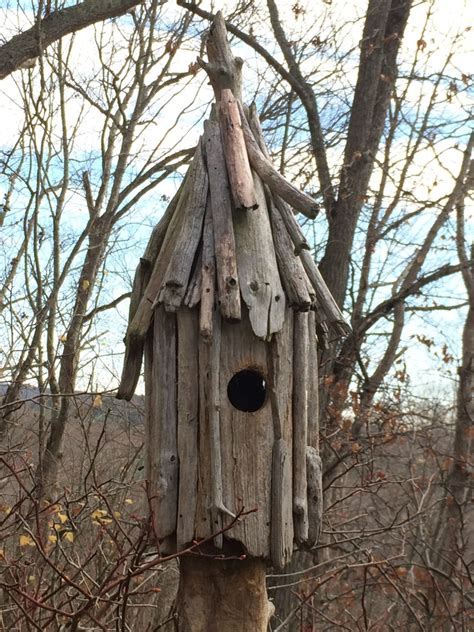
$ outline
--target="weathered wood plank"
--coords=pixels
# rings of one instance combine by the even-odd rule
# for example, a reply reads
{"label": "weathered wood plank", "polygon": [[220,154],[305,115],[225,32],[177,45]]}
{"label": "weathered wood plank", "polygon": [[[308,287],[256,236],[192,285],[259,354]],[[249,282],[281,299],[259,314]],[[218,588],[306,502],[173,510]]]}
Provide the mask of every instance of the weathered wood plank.
{"label": "weathered wood plank", "polygon": [[319,209],[318,204],[309,196],[299,190],[286,180],[275,168],[270,161],[263,153],[258,144],[246,119],[242,108],[241,110],[241,118],[243,131],[248,155],[251,167],[255,170],[263,181],[269,186],[273,193],[281,197],[297,210],[311,219],[315,218]]}
{"label": "weathered wood plank", "polygon": [[328,324],[333,328],[337,335],[346,335],[350,332],[350,328],[343,317],[342,313],[331,294],[318,268],[311,255],[308,251],[303,250],[300,254],[301,259],[306,272],[316,293],[316,297],[326,317]]}
{"label": "weathered wood plank", "polygon": [[202,265],[202,245],[199,244],[193,269],[184,298],[183,302],[185,306],[191,309],[195,307],[199,302],[201,298],[202,275],[201,271]]}
{"label": "weathered wood plank", "polygon": [[195,534],[197,539],[209,538],[214,532],[211,515],[212,498],[211,493],[212,488],[210,447],[209,434],[210,430],[209,423],[209,411],[208,402],[211,366],[210,360],[211,354],[211,346],[199,335],[198,340],[199,370],[199,423],[198,446],[199,453],[198,464],[198,493],[195,520]]}
{"label": "weathered wood plank", "polygon": [[250,107],[242,106],[254,137],[258,144],[262,152],[267,159],[271,162],[271,157],[267,147],[265,141],[259,119],[256,104],[252,103]]}
{"label": "weathered wood plank", "polygon": [[146,421],[147,476],[151,497],[151,505],[159,538],[164,538],[174,533],[176,529],[178,490],[177,418],[176,384],[177,380],[176,351],[176,315],[167,313],[161,305],[154,312],[153,343],[153,365],[151,390],[152,394],[151,414]]}
{"label": "weathered wood plank", "polygon": [[222,316],[227,320],[236,321],[240,320],[241,314],[240,291],[237,265],[231,201],[223,151],[218,124],[207,120],[204,125],[204,142],[208,171],[213,225],[217,274],[218,297]]}
{"label": "weathered wood plank", "polygon": [[255,189],[259,206],[258,212],[248,212],[236,211],[234,215],[234,225],[239,275],[242,296],[249,310],[250,321],[255,335],[264,339],[281,330],[283,325],[285,310],[285,295],[281,284],[275,252],[271,227],[262,184],[258,176],[254,174]]}
{"label": "weathered wood plank", "polygon": [[308,313],[295,312],[294,317],[293,381],[293,507],[295,523],[295,538],[298,544],[306,541],[308,536],[307,478],[306,467],[306,452],[308,432],[307,414],[308,416],[307,401],[308,361]]}
{"label": "weathered wood plank", "polygon": [[[163,245],[165,236],[182,194],[188,174],[187,173],[175,195],[168,206],[162,218],[152,231],[148,244],[136,270],[130,302],[128,319],[129,327],[135,315],[149,280],[154,264]],[[139,379],[143,356],[144,340],[132,340],[127,332],[125,338],[125,353],[121,379],[116,397],[120,399],[130,400],[134,393]]]}
{"label": "weathered wood plank", "polygon": [[284,200],[277,196],[273,196],[274,201],[277,209],[286,227],[286,229],[294,247],[294,254],[299,255],[302,250],[310,250],[310,247],[303,233],[301,228],[296,219],[292,210]]}
{"label": "weathered wood plank", "polygon": [[[211,515],[213,532],[217,533],[223,529],[223,515],[231,513],[225,507],[223,501],[223,479],[222,468],[220,412],[221,408],[220,373],[221,331],[221,320],[219,312],[214,313],[213,333],[211,342],[209,384],[207,403],[209,411],[209,419],[210,467],[212,488],[211,501]],[[221,533],[214,538],[214,545],[218,548],[222,548],[223,538]]]}
{"label": "weathered wood plank", "polygon": [[200,322],[199,327],[201,336],[206,340],[212,339],[213,325],[213,318],[215,299],[215,286],[216,270],[214,241],[212,217],[212,210],[210,206],[210,202],[208,199],[208,206],[206,210],[203,233],[202,264],[201,279],[202,277],[201,292],[200,317]]}
{"label": "weathered wood plank", "polygon": [[271,555],[273,567],[280,568],[289,561],[293,548],[294,531],[293,526],[293,513],[292,501],[293,497],[292,480],[292,452],[291,448],[293,435],[292,420],[293,356],[293,311],[287,308],[284,325],[281,331],[273,336],[267,348],[269,372],[268,385],[274,431],[274,441],[272,457]]}
{"label": "weathered wood plank", "polygon": [[[266,346],[263,341],[256,339],[249,322],[247,311],[244,307],[242,322],[238,325],[222,322],[220,391],[222,395],[220,416],[221,422],[221,435],[223,482],[223,502],[226,507],[236,513],[243,507],[248,510],[256,508],[256,512],[250,514],[226,533],[226,537],[234,538],[245,543],[249,556],[270,558],[271,485],[273,438],[272,408],[268,397],[261,409],[255,412],[243,412],[233,407],[227,396],[227,389],[230,379],[239,371],[246,368],[257,369],[267,381],[267,355]],[[228,524],[230,518],[224,519],[224,524]]]}
{"label": "weathered wood plank", "polygon": [[[278,212],[280,213],[294,246],[294,253],[297,254],[303,249],[311,249],[292,211],[285,201],[275,195],[274,203],[276,204]],[[248,121],[253,134],[264,156],[270,161],[271,157],[266,146],[259,120],[256,105],[252,104],[249,109]]]}
{"label": "weathered wood plank", "polygon": [[290,306],[300,311],[308,311],[311,306],[312,300],[308,291],[308,281],[306,273],[299,258],[294,253],[293,245],[287,231],[282,219],[272,200],[271,194],[268,189],[267,194],[267,202],[270,213],[271,223],[276,256],[281,279]]}
{"label": "weathered wood plank", "polygon": [[314,447],[319,454],[319,389],[318,366],[318,354],[316,332],[316,315],[312,310],[308,315],[308,445]]}
{"label": "weathered wood plank", "polygon": [[293,536],[292,495],[292,479],[290,451],[286,442],[282,439],[278,439],[274,442],[272,460],[272,502],[271,525],[271,556],[272,564],[275,569],[281,569],[290,561],[293,550]]}
{"label": "weathered wood plank", "polygon": [[178,421],[177,438],[179,465],[179,482],[177,528],[177,546],[179,550],[194,539],[194,527],[197,496],[198,459],[199,390],[198,373],[198,315],[196,310],[180,309],[177,313],[178,349],[177,364],[177,417]]}
{"label": "weathered wood plank", "polygon": [[307,446],[307,476],[308,486],[307,490],[308,496],[308,519],[309,525],[308,532],[307,545],[312,546],[318,542],[322,526],[323,506],[322,468],[322,463],[315,447]]}
{"label": "weathered wood plank", "polygon": [[163,287],[159,301],[164,303],[166,311],[174,311],[181,306],[188,284],[197,249],[201,239],[203,222],[208,193],[209,181],[202,151],[202,141],[200,141],[197,148],[195,158],[191,167],[192,171],[191,177],[193,184],[185,209],[181,228],[175,240],[174,247],[170,255],[169,262],[163,281]]}
{"label": "weathered wood plank", "polygon": [[221,98],[218,104],[218,117],[229,182],[234,204],[235,210],[250,210],[259,208],[255,193],[254,185],[243,134],[241,118],[237,101],[230,89],[222,89]]}
{"label": "weathered wood plank", "polygon": [[[181,228],[186,207],[189,195],[193,185],[192,171],[188,178],[187,178],[175,212],[172,218],[164,239],[163,245],[156,260],[147,285],[134,317],[128,328],[127,335],[131,345],[136,343],[144,338],[148,330],[153,314],[153,306],[160,291],[165,274],[169,264],[169,259],[174,248],[175,241]],[[200,148],[196,153],[194,160],[200,155]]]}

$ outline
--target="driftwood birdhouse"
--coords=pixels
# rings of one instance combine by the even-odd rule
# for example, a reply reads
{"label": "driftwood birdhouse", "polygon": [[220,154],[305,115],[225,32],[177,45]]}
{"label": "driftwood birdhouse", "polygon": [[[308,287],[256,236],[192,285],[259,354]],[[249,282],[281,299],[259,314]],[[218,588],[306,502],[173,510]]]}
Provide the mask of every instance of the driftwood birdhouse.
{"label": "driftwood birdhouse", "polygon": [[207,45],[209,63],[202,62],[214,89],[216,102],[182,185],[153,232],[135,277],[126,342],[126,359],[118,397],[129,399],[133,395],[144,359],[146,406],[146,463],[154,524],[165,551],[180,550],[195,540],[210,539],[216,548],[261,558],[279,568],[289,561],[295,547],[312,545],[317,541],[321,520],[321,468],[318,443],[318,338],[322,343],[327,334],[341,335],[346,327],[342,315],[321,278],[295,216],[296,211],[314,219],[317,210],[314,200],[294,187],[273,168],[265,145],[255,108],[246,109],[241,102],[241,60],[231,55],[222,18],[217,18],[210,30]]}

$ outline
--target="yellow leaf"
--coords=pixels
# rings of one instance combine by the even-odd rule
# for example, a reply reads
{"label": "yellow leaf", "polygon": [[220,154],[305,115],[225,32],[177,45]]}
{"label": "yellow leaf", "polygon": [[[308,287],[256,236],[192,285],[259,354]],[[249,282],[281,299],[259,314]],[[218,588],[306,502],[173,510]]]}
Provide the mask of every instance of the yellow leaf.
{"label": "yellow leaf", "polygon": [[35,544],[31,536],[27,535],[21,535],[19,539],[19,544],[21,547],[30,546],[35,546]]}
{"label": "yellow leaf", "polygon": [[90,285],[90,281],[86,279],[85,278],[82,282],[82,287],[84,290],[88,289]]}
{"label": "yellow leaf", "polygon": [[113,516],[114,514],[114,517],[118,519],[119,518],[121,517],[121,513],[118,511],[114,511]]}
{"label": "yellow leaf", "polygon": [[61,522],[62,523],[64,523],[68,521],[68,517],[66,514],[58,512],[57,515],[57,516]]}
{"label": "yellow leaf", "polygon": [[94,404],[92,404],[94,408],[101,408],[102,406],[102,398],[100,394],[97,394],[94,398],[93,403]]}
{"label": "yellow leaf", "polygon": [[93,512],[92,511],[91,518],[94,520],[96,520],[105,516],[107,516],[107,511],[99,509],[98,509]]}
{"label": "yellow leaf", "polygon": [[68,335],[64,334],[60,336],[59,340],[63,343],[65,343],[67,340],[67,336]]}
{"label": "yellow leaf", "polygon": [[126,498],[125,501],[126,504],[133,504],[134,501],[132,499],[128,498]]}
{"label": "yellow leaf", "polygon": [[74,540],[74,533],[71,531],[65,532],[64,539],[72,543]]}
{"label": "yellow leaf", "polygon": [[54,543],[58,542],[57,541],[57,536],[52,534],[51,533],[48,537],[49,542]]}

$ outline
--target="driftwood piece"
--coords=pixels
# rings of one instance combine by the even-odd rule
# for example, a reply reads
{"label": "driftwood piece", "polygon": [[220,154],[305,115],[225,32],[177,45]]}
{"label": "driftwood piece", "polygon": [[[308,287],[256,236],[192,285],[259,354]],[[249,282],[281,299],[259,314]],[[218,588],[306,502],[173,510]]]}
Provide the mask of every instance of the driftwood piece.
{"label": "driftwood piece", "polygon": [[[226,399],[220,410],[223,483],[223,504],[235,514],[243,507],[247,510],[256,509],[253,513],[246,516],[224,535],[227,539],[235,539],[245,544],[248,556],[270,558],[271,486],[273,437],[272,412],[268,399],[257,412],[244,412],[233,407]],[[240,370],[250,368],[259,372],[266,380],[267,354],[266,346],[263,341],[256,339],[250,324],[246,308],[243,306],[242,321],[238,327],[223,320],[222,327],[220,377],[220,393],[226,394],[230,379]]]}
{"label": "driftwood piece", "polygon": [[237,265],[234,232],[232,219],[231,202],[223,151],[218,123],[206,121],[204,125],[204,138],[209,180],[217,272],[218,297],[222,316],[226,319],[232,321],[240,321],[241,313],[240,292]]}
{"label": "driftwood piece", "polygon": [[292,452],[290,447],[292,443],[292,386],[293,378],[292,374],[293,364],[292,360],[293,352],[293,310],[287,309],[284,326],[281,332],[272,337],[269,349],[268,365],[270,369],[268,384],[274,431],[274,440],[272,460],[271,558],[273,566],[278,569],[283,567],[290,559],[292,554],[294,533],[293,527],[292,486]]}
{"label": "driftwood piece", "polygon": [[310,219],[315,219],[319,208],[316,202],[309,196],[299,190],[286,180],[275,168],[269,160],[263,153],[259,146],[245,117],[243,110],[241,108],[241,118],[245,141],[250,164],[260,177],[270,188],[274,194],[280,196],[292,206]]}
{"label": "driftwood piece", "polygon": [[322,469],[322,462],[316,449],[308,445],[306,454],[307,462],[307,483],[308,505],[308,520],[309,526],[308,530],[307,545],[312,546],[318,542],[322,526],[323,506]]}
{"label": "driftwood piece", "polygon": [[[129,310],[128,322],[131,323],[135,315],[150,277],[151,271],[161,249],[169,226],[183,191],[188,174],[187,173],[175,195],[168,206],[162,218],[153,230],[144,253],[140,260],[135,273]],[[144,340],[132,340],[126,333],[125,340],[125,353],[121,379],[116,398],[130,400],[134,393],[140,376],[143,354]]]}
{"label": "driftwood piece", "polygon": [[201,336],[206,340],[212,339],[213,325],[213,318],[215,299],[215,281],[216,275],[214,242],[212,216],[212,211],[210,205],[210,200],[208,200],[204,224],[203,235],[202,260],[201,271],[201,295],[199,328]]}
{"label": "driftwood piece", "polygon": [[311,306],[312,300],[308,291],[308,281],[306,273],[299,258],[295,255],[292,243],[282,219],[271,198],[271,194],[268,189],[267,202],[270,214],[276,256],[281,279],[290,306],[301,311],[308,311]]}
{"label": "driftwood piece", "polygon": [[334,329],[338,335],[347,335],[350,331],[350,327],[346,322],[338,306],[328,288],[311,255],[308,251],[303,251],[299,254],[306,272],[316,293],[316,297],[325,315],[328,322]]}
{"label": "driftwood piece", "polygon": [[211,365],[211,345],[198,336],[199,386],[199,422],[198,445],[199,456],[198,461],[198,493],[195,518],[195,535],[198,540],[210,537],[215,531],[211,516],[212,498],[211,494],[212,486],[210,446],[209,435],[210,431],[209,418],[209,407],[208,402],[210,382],[210,374],[213,369]]}
{"label": "driftwood piece", "polygon": [[[152,427],[152,421],[154,416],[153,362],[154,355],[153,342],[153,328],[150,329],[144,342],[144,374],[145,396],[144,406],[145,422],[145,434],[147,437]],[[149,455],[148,446],[145,444],[145,466],[147,479],[149,482],[149,463],[148,465]],[[151,489],[149,485],[147,492],[149,498],[151,495]],[[153,526],[155,529],[155,525],[153,522]]]}
{"label": "driftwood piece", "polygon": [[[234,518],[236,516],[223,503],[223,477],[222,468],[220,412],[221,408],[220,385],[221,324],[220,314],[216,311],[214,315],[213,332],[210,355],[210,369],[208,398],[209,416],[210,463],[212,490],[211,518],[214,532],[222,530],[224,514]],[[214,539],[214,543],[217,548],[222,548],[223,535],[219,534]]]}
{"label": "driftwood piece", "polygon": [[234,204],[235,210],[250,210],[259,208],[255,193],[253,180],[242,130],[241,116],[237,102],[231,90],[224,88],[221,92],[221,99],[218,106],[218,116],[229,182]]}
{"label": "driftwood piece", "polygon": [[282,438],[274,442],[272,460],[272,502],[271,525],[271,556],[272,564],[275,569],[280,570],[290,561],[293,549],[293,533],[292,500],[291,488],[292,484],[291,462],[290,451],[286,442]]}
{"label": "driftwood piece", "polygon": [[198,245],[198,251],[194,265],[183,302],[185,306],[191,309],[197,305],[201,298],[202,274],[202,247]]}
{"label": "driftwood piece", "polygon": [[299,255],[302,250],[310,250],[310,247],[295,217],[293,212],[286,202],[277,196],[274,196],[274,201],[277,208],[285,225],[294,247],[294,254]]}
{"label": "driftwood piece", "polygon": [[243,60],[239,57],[234,57],[227,38],[227,32],[223,15],[219,10],[216,15],[210,28],[207,37],[207,53],[209,61],[208,63],[199,58],[198,62],[205,70],[208,75],[215,94],[216,100],[219,101],[221,97],[221,90],[226,88],[231,90],[238,100],[242,99],[242,70]]}
{"label": "driftwood piece", "polygon": [[202,227],[208,193],[208,178],[202,151],[202,142],[200,141],[197,148],[195,158],[192,165],[192,188],[185,209],[182,226],[176,239],[163,282],[164,286],[159,300],[164,303],[166,311],[174,311],[179,308],[182,303],[185,294],[196,253],[202,234]]}
{"label": "driftwood piece", "polygon": [[316,314],[312,310],[308,315],[308,356],[309,360],[308,365],[308,445],[314,447],[319,454],[319,390],[318,367],[318,356],[316,332]]}
{"label": "driftwood piece", "polygon": [[158,535],[162,539],[174,533],[176,529],[178,493],[177,416],[176,385],[177,377],[176,354],[176,315],[167,313],[161,305],[154,312],[153,345],[153,366],[151,390],[152,394],[150,415],[146,418],[147,479],[149,483],[151,506]]}
{"label": "driftwood piece", "polygon": [[265,142],[262,129],[260,123],[257,110],[256,104],[252,103],[249,108],[243,107],[244,111],[254,137],[258,144],[262,152],[267,159],[271,162],[271,157]]}
{"label": "driftwood piece", "polygon": [[[293,213],[288,205],[280,197],[276,196],[274,202],[281,215],[294,246],[294,253],[299,254],[302,249],[311,249]],[[271,157],[266,146],[257,111],[256,105],[252,104],[249,109],[248,119],[251,130],[264,156],[270,161]]]}
{"label": "driftwood piece", "polygon": [[258,212],[235,212],[234,217],[234,225],[240,283],[242,296],[249,310],[250,321],[255,335],[264,339],[282,328],[285,312],[285,296],[281,283],[275,255],[272,232],[262,184],[258,176],[254,173],[254,184],[259,206]]}
{"label": "driftwood piece", "polygon": [[198,319],[196,310],[182,309],[177,312],[178,347],[177,366],[177,413],[178,419],[177,440],[179,463],[179,486],[177,523],[176,534],[178,551],[194,539],[194,525],[197,494],[197,479],[199,393],[198,374]]}
{"label": "driftwood piece", "polygon": [[[172,218],[164,240],[163,245],[156,260],[146,288],[135,315],[131,323],[127,332],[127,336],[131,344],[136,344],[138,341],[143,340],[148,330],[153,314],[153,306],[160,291],[165,274],[169,264],[169,259],[174,249],[176,239],[181,228],[188,198],[193,186],[193,178],[191,173],[184,186],[175,212]],[[201,151],[198,147],[193,161],[199,158]]]}
{"label": "driftwood piece", "polygon": [[307,540],[308,534],[307,479],[306,469],[307,423],[307,408],[308,348],[308,317],[307,313],[295,312],[294,317],[293,380],[293,507],[295,523],[295,538],[298,543],[303,543]]}

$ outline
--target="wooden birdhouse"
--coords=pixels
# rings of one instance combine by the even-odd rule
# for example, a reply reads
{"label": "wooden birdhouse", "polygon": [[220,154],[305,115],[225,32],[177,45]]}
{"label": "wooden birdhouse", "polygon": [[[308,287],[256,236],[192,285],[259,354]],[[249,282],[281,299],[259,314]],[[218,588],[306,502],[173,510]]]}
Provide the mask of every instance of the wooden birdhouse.
{"label": "wooden birdhouse", "polygon": [[147,476],[155,528],[165,551],[179,551],[194,541],[207,539],[219,550],[260,558],[279,569],[290,560],[294,547],[312,546],[317,540],[321,522],[321,470],[318,441],[318,346],[328,334],[341,335],[347,327],[311,256],[309,247],[294,215],[298,211],[314,219],[317,209],[314,200],[294,187],[273,168],[262,135],[256,110],[241,105],[241,60],[231,55],[222,18],[216,18],[207,40],[208,63],[202,62],[214,89],[216,101],[182,185],[154,230],[135,277],[126,342],[126,358],[118,397],[130,399],[135,389],[144,357],[146,412],[146,450]]}

